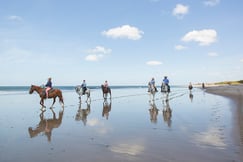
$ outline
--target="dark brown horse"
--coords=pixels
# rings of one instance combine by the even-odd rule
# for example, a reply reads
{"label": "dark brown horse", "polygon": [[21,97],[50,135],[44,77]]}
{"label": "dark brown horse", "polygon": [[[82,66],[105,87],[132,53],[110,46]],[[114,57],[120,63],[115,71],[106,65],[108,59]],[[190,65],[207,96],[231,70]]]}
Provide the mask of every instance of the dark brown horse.
{"label": "dark brown horse", "polygon": [[[29,94],[32,94],[35,90],[38,93],[41,99],[40,101],[40,105],[45,108],[44,101],[45,98],[46,100],[45,88],[39,87],[41,86],[31,85],[29,92]],[[53,89],[49,90],[48,98],[53,98],[53,102],[51,107],[53,107],[54,104],[56,100],[56,96],[57,97],[59,98],[59,102],[63,105],[61,106],[64,107],[64,103],[62,94],[61,90],[57,89]]]}
{"label": "dark brown horse", "polygon": [[103,98],[106,100],[107,98],[108,92],[111,100],[111,91],[110,87],[106,87],[103,85],[101,85],[102,90],[103,94]]}

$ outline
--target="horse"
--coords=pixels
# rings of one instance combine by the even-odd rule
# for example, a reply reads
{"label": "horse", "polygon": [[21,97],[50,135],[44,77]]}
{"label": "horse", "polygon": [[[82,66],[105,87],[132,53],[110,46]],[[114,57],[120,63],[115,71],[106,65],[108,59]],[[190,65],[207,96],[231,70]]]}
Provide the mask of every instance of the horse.
{"label": "horse", "polygon": [[84,93],[83,92],[83,88],[79,85],[75,87],[75,89],[76,93],[80,96],[79,97],[81,103],[81,96],[86,94],[87,96],[86,102],[88,102],[88,100],[91,101],[90,93],[90,89],[88,87]]}
{"label": "horse", "polygon": [[52,118],[45,118],[44,113],[46,111],[42,111],[40,115],[39,114],[40,120],[40,121],[36,128],[29,127],[28,130],[30,137],[31,138],[35,137],[39,134],[43,132],[47,137],[49,142],[51,141],[52,130],[55,128],[57,128],[61,125],[62,121],[62,117],[63,117],[64,110],[61,110],[57,119],[55,112],[51,108],[53,114]]}
{"label": "horse", "polygon": [[103,85],[101,85],[102,93],[103,91],[103,96],[104,100],[106,100],[108,95],[108,92],[111,100],[111,91],[110,87],[106,87]]}
{"label": "horse", "polygon": [[[155,95],[157,91],[157,88],[153,85],[148,84],[148,91],[150,95],[150,101],[154,101],[155,99]],[[152,100],[151,98],[152,95]]]}
{"label": "horse", "polygon": [[[40,104],[42,107],[43,108],[47,107],[44,105],[44,99],[48,99],[46,98],[45,89],[46,88],[39,87],[41,86],[31,85],[29,92],[29,94],[32,94],[35,90],[38,93],[41,99],[40,102]],[[59,89],[52,89],[48,91],[49,95],[48,94],[48,98],[53,98],[53,102],[51,107],[53,107],[54,104],[56,100],[56,97],[60,98],[59,99],[60,104],[61,102],[62,107],[64,107],[64,103],[62,93],[63,92]]]}
{"label": "horse", "polygon": [[162,83],[161,86],[161,92],[168,93],[170,93],[170,86],[168,84]]}

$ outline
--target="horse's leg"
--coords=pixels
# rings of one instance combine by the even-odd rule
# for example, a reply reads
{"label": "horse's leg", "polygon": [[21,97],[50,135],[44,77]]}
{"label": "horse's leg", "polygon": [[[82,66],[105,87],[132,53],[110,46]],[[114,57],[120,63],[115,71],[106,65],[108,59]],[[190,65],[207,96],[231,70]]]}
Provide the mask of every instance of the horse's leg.
{"label": "horse's leg", "polygon": [[53,108],[53,106],[56,100],[56,96],[55,98],[54,96],[53,101],[51,108]]}
{"label": "horse's leg", "polygon": [[88,101],[89,99],[90,101],[90,91],[88,91],[87,94],[86,104]]}
{"label": "horse's leg", "polygon": [[109,93],[110,97],[110,101],[111,99],[111,93]]}
{"label": "horse's leg", "polygon": [[44,97],[42,97],[40,101],[40,105],[42,106],[42,109],[45,108],[44,101]]}

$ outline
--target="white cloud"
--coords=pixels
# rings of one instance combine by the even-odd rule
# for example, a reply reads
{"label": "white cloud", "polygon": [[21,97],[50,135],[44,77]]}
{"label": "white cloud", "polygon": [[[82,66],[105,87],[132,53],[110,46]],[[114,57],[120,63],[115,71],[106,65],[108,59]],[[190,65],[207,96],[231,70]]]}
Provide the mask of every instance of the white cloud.
{"label": "white cloud", "polygon": [[107,54],[111,53],[112,51],[111,49],[103,47],[104,46],[96,46],[95,48],[87,50],[87,53],[90,54],[86,56],[85,59],[85,60],[90,61],[99,61],[101,59]]}
{"label": "white cloud", "polygon": [[182,39],[182,41],[188,42],[191,41],[199,42],[199,45],[203,46],[206,45],[210,45],[212,43],[216,42],[217,38],[217,32],[215,30],[211,29],[205,29],[203,30],[194,30],[190,32],[187,33]]}
{"label": "white cloud", "polygon": [[95,48],[91,49],[90,48],[87,52],[91,54],[107,54],[111,53],[112,50],[108,48],[106,48],[102,46],[96,46]]}
{"label": "white cloud", "polygon": [[175,8],[173,10],[173,15],[176,16],[178,17],[176,18],[183,18],[183,16],[187,14],[189,11],[189,7],[185,5],[179,4],[177,4]]}
{"label": "white cloud", "polygon": [[204,5],[209,6],[211,7],[216,5],[220,3],[220,0],[206,0],[205,2],[204,0]]}
{"label": "white cloud", "polygon": [[150,61],[146,62],[147,65],[152,66],[161,65],[162,63],[163,62],[155,61]]}
{"label": "white cloud", "polygon": [[182,45],[176,45],[175,48],[175,50],[183,50],[187,48],[188,47],[186,47]]}
{"label": "white cloud", "polygon": [[133,40],[137,40],[141,39],[142,35],[143,33],[144,35],[144,32],[135,27],[133,27],[129,25],[123,25],[123,26],[110,29],[106,31],[104,31],[103,30],[102,35],[104,35],[108,37],[115,38],[113,39],[118,38],[125,38]]}
{"label": "white cloud", "polygon": [[117,153],[123,154],[132,155],[134,156],[142,153],[145,149],[143,145],[139,144],[134,144],[128,143],[130,144],[125,143],[121,143],[123,144],[114,145],[111,147],[110,148],[111,151]]}
{"label": "white cloud", "polygon": [[227,146],[224,140],[224,138],[222,138],[222,132],[220,132],[220,130],[216,128],[212,127],[213,128],[210,128],[206,131],[204,132],[194,133],[193,137],[192,137],[194,142],[200,147],[204,147],[213,146],[217,147],[219,149],[223,149]]}
{"label": "white cloud", "polygon": [[208,55],[212,57],[214,57],[218,56],[218,53],[214,52],[209,52]]}
{"label": "white cloud", "polygon": [[90,61],[98,61],[103,57],[101,55],[91,54],[89,56],[88,54],[85,58],[85,60]]}
{"label": "white cloud", "polygon": [[8,16],[7,19],[11,21],[14,21],[19,22],[23,21],[22,17],[14,15],[10,16]]}
{"label": "white cloud", "polygon": [[239,61],[243,63],[243,59],[242,59]]}

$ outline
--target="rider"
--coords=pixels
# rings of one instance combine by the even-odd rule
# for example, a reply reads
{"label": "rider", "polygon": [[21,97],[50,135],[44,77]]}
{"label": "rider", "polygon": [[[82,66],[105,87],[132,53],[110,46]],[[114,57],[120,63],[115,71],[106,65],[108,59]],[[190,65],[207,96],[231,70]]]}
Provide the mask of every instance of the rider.
{"label": "rider", "polygon": [[153,77],[149,83],[149,93],[151,91],[152,87],[154,87],[156,92],[157,92],[157,89],[155,85],[155,79]]}
{"label": "rider", "polygon": [[167,87],[168,85],[168,91],[170,92],[169,79],[168,80],[167,76],[164,76],[163,82]]}
{"label": "rider", "polygon": [[82,85],[81,83],[82,90],[84,92],[82,92],[84,96],[86,89],[87,91],[86,82],[84,79]]}
{"label": "rider", "polygon": [[109,87],[107,79],[104,84],[103,84],[105,88],[108,88]]}
{"label": "rider", "polygon": [[48,80],[45,86],[46,88],[46,98],[48,98],[48,92],[51,88],[52,90],[52,83],[51,78],[52,77],[48,78]]}

